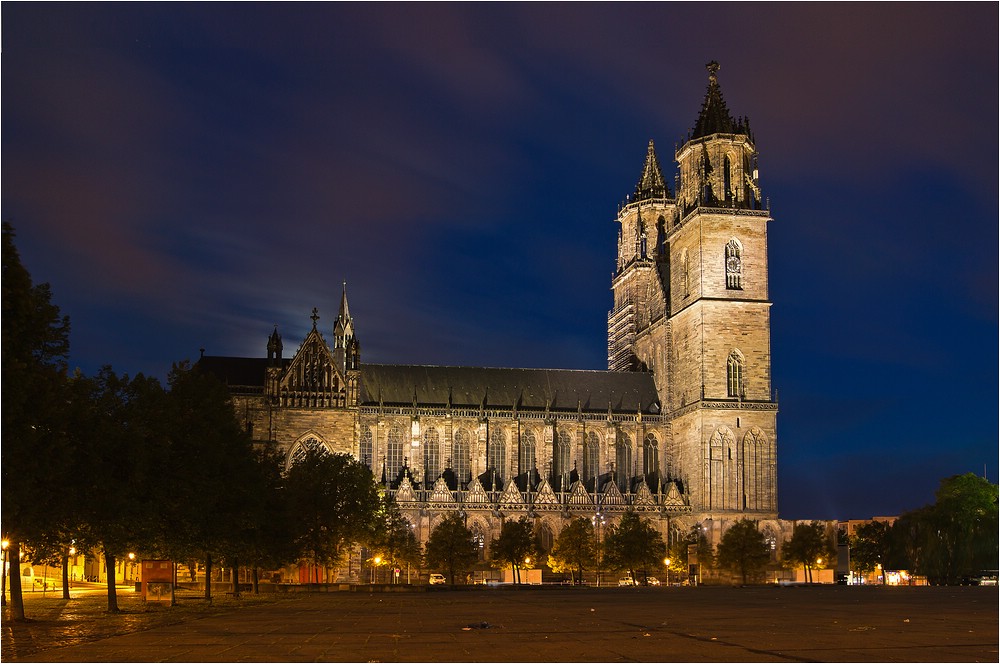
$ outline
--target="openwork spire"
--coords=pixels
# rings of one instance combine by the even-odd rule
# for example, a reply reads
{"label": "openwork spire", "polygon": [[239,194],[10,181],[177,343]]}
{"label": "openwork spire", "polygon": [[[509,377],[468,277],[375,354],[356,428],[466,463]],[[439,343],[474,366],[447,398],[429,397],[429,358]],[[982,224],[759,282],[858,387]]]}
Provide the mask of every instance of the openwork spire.
{"label": "openwork spire", "polygon": [[663,177],[661,168],[655,152],[654,143],[651,139],[648,144],[646,159],[642,174],[636,186],[634,200],[644,200],[654,198],[670,198],[670,192]]}
{"label": "openwork spire", "polygon": [[738,134],[749,134],[749,128],[746,119],[735,120],[730,114],[722,95],[717,76],[720,67],[719,63],[714,60],[706,65],[709,75],[709,83],[705,99],[695,126],[692,132],[691,139],[697,139],[717,133]]}

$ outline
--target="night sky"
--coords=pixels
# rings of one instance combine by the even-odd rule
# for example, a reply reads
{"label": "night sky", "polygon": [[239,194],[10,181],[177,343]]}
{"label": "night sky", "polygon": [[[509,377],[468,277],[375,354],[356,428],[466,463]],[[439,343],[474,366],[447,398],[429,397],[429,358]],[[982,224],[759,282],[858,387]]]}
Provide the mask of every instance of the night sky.
{"label": "night sky", "polygon": [[673,186],[672,152],[694,125],[708,83],[705,63],[717,59],[722,92],[733,116],[749,116],[759,154],[760,181],[775,220],[769,225],[773,384],[778,393],[779,510],[783,518],[859,518],[897,514],[929,503],[941,477],[970,471],[998,481],[998,7],[996,3],[786,4],[103,4],[2,4],[2,219],[15,227],[20,256],[36,282],[50,282],[56,304],[72,318],[71,365],[91,374],[106,363],[119,372],[165,376],[173,362],[206,354],[264,357],[267,337],[277,323],[289,357],[309,328],[314,305],[328,339],[345,279],[364,362],[604,369],[619,203],[633,191],[651,138]]}

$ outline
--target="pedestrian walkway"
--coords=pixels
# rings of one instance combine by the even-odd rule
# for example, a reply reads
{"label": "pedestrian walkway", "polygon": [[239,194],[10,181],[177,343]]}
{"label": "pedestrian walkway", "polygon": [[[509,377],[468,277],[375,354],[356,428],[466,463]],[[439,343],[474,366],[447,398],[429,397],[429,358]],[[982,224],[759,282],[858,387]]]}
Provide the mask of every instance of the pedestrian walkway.
{"label": "pedestrian walkway", "polygon": [[41,652],[18,661],[82,662],[161,661],[175,662],[300,661],[405,662],[732,661],[998,661],[997,588],[853,588],[838,586],[817,588],[659,588],[478,590],[469,592],[383,593],[333,593],[259,606],[85,644]]}

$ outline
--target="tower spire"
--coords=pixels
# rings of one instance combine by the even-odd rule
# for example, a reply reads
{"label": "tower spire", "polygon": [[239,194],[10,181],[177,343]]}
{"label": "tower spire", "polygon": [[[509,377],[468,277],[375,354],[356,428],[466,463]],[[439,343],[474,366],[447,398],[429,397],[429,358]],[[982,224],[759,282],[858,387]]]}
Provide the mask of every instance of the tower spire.
{"label": "tower spire", "polygon": [[638,201],[653,198],[670,198],[670,192],[665,182],[655,150],[654,143],[650,138],[647,148],[647,153],[642,173],[636,186],[634,196],[634,200]]}
{"label": "tower spire", "polygon": [[723,98],[717,75],[720,68],[719,62],[713,60],[707,64],[706,68],[709,73],[709,83],[704,101],[690,139],[692,140],[705,137],[717,133],[735,134],[748,132],[745,120],[738,121],[734,120],[729,111]]}
{"label": "tower spire", "polygon": [[349,312],[348,300],[346,290],[346,279],[342,284],[342,295],[338,315],[333,328],[334,343],[333,352],[336,363],[341,372],[349,368],[355,368],[359,360],[359,346],[355,337],[353,320]]}

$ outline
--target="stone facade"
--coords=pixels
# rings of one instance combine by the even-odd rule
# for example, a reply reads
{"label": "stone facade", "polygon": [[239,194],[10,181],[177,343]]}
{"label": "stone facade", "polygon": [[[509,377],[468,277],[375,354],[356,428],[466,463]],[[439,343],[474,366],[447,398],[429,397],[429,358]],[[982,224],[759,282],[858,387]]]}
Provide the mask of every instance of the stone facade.
{"label": "stone facade", "polygon": [[679,172],[675,195],[665,181],[652,140],[635,194],[618,210],[618,258],[608,322],[608,372],[364,364],[344,289],[330,344],[320,330],[315,309],[312,329],[291,358],[285,360],[277,328],[268,339],[266,358],[202,357],[200,364],[228,382],[238,416],[259,444],[279,448],[290,465],[311,446],[352,455],[369,466],[387,492],[392,494],[422,542],[449,511],[460,511],[481,543],[484,557],[505,518],[532,517],[543,544],[550,544],[570,518],[584,515],[600,527],[613,524],[626,509],[643,513],[669,543],[698,525],[716,541],[729,522],[746,516],[762,521],[778,537],[776,475],[776,402],[772,399],[766,229],[771,217],[762,204],[757,178],[756,151],[746,122],[732,119],[722,100],[714,68],[710,68],[709,88],[694,131],[675,154]]}

